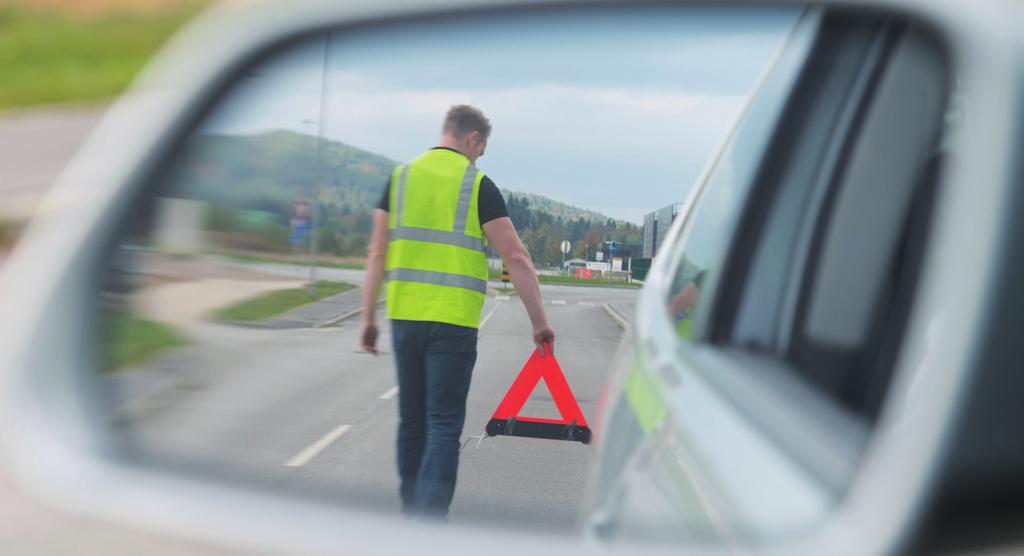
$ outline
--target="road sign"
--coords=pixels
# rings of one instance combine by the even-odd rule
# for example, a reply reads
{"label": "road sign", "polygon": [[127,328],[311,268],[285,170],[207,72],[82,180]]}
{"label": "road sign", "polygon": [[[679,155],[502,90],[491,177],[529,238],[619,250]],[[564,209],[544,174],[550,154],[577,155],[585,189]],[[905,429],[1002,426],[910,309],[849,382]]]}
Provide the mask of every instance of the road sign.
{"label": "road sign", "polygon": [[585,264],[588,270],[597,271],[606,271],[610,270],[610,264],[607,262],[595,262],[589,261]]}
{"label": "road sign", "polygon": [[[539,350],[535,349],[495,411],[485,428],[486,433],[490,436],[504,435],[557,440],[578,441],[588,445],[591,439],[591,431],[572,391],[551,349],[550,344],[544,344],[546,355],[541,355]],[[562,418],[561,420],[526,417],[517,415],[543,377]]]}
{"label": "road sign", "polygon": [[291,221],[291,225],[292,231],[289,237],[289,240],[291,244],[296,246],[302,243],[309,234],[310,230],[310,224],[308,220],[297,218],[293,218]]}
{"label": "road sign", "polygon": [[571,246],[570,242],[566,240],[564,240],[561,244],[561,251],[563,254],[567,254],[570,252]]}
{"label": "road sign", "polygon": [[311,205],[308,201],[304,200],[298,200],[293,203],[293,207],[294,213],[297,218],[309,219],[311,215]]}

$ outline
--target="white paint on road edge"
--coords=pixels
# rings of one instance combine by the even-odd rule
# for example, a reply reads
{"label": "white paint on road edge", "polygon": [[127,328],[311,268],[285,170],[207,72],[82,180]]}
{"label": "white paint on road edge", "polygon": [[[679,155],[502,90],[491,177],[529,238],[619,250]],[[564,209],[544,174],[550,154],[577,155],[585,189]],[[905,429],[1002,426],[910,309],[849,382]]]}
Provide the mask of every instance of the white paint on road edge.
{"label": "white paint on road edge", "polygon": [[285,465],[291,467],[302,467],[351,429],[351,425],[341,425],[328,433],[293,457]]}
{"label": "white paint on road edge", "polygon": [[564,300],[552,300],[551,303],[553,305],[566,305],[566,301]]}
{"label": "white paint on road edge", "polygon": [[626,320],[613,309],[611,307],[609,304],[604,304],[602,307],[604,310],[621,328],[626,329],[628,324]]}
{"label": "white paint on road edge", "polygon": [[492,316],[493,316],[500,306],[501,305],[496,305],[481,321],[478,330],[483,328],[483,327]]}
{"label": "white paint on road edge", "polygon": [[[340,315],[324,321],[312,324],[312,328],[319,328],[334,327],[338,325],[342,322],[362,313],[362,308],[360,307],[349,311]],[[384,303],[386,299],[379,299],[375,305],[375,309]]]}
{"label": "white paint on road edge", "polygon": [[384,400],[390,399],[394,397],[398,392],[398,387],[394,386],[387,391],[378,398]]}

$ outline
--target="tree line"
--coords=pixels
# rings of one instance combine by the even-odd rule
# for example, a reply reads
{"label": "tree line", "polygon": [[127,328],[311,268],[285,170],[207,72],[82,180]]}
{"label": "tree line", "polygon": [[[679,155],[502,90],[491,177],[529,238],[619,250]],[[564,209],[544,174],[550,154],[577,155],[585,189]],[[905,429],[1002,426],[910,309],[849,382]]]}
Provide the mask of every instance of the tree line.
{"label": "tree line", "polygon": [[603,222],[596,222],[580,216],[570,219],[555,217],[548,213],[532,208],[528,198],[509,195],[507,202],[509,216],[528,250],[535,265],[539,267],[560,266],[562,260],[561,243],[566,240],[571,242],[571,250],[565,259],[578,258],[587,258],[592,261],[604,241],[615,241],[621,244],[634,246],[638,249],[641,242],[642,230],[639,226],[626,222],[609,219]]}

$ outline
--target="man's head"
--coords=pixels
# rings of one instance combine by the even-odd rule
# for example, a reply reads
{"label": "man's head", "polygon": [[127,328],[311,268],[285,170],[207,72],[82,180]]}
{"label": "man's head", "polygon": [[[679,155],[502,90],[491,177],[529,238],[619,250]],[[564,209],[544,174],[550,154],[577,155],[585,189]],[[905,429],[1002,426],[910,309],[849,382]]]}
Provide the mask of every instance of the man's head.
{"label": "man's head", "polygon": [[450,108],[446,116],[442,131],[441,146],[453,148],[464,154],[472,162],[484,154],[491,129],[490,122],[479,109],[468,105],[455,105]]}

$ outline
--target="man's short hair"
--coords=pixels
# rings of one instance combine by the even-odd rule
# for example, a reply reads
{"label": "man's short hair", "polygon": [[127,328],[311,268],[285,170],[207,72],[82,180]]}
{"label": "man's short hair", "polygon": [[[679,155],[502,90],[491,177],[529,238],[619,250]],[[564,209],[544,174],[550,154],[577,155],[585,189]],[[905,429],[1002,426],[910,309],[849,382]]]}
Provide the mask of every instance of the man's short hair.
{"label": "man's short hair", "polygon": [[463,104],[453,106],[449,109],[444,122],[443,133],[457,137],[462,137],[474,131],[478,131],[484,138],[488,138],[491,131],[491,124],[482,111],[472,106]]}

